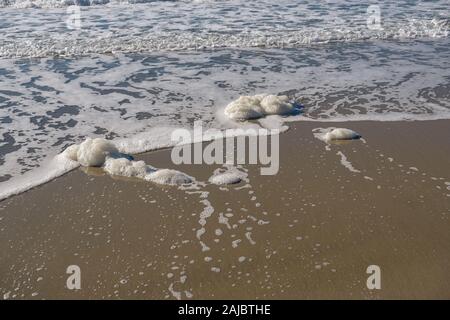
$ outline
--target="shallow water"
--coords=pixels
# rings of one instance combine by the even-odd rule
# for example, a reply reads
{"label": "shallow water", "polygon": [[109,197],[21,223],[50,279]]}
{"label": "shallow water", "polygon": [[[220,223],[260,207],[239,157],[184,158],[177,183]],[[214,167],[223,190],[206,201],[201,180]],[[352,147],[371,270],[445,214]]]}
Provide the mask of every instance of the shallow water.
{"label": "shallow water", "polygon": [[[304,106],[303,113],[293,119],[350,120],[449,119],[450,114],[449,74],[450,54],[445,1],[430,3],[393,1],[382,5],[381,12],[383,30],[367,29],[367,7],[357,2],[328,1],[325,5],[311,1],[301,5],[279,0],[275,5],[269,1],[259,1],[257,6],[251,2],[231,1],[213,1],[151,2],[143,4],[112,3],[82,7],[82,30],[67,29],[67,2],[47,1],[8,1],[8,5],[0,8],[0,138],[0,184],[4,190],[19,185],[12,179],[41,165],[72,143],[78,143],[86,137],[126,138],[139,139],[136,134],[153,130],[151,134],[164,136],[169,127],[190,127],[194,120],[203,120],[207,127],[224,127],[216,118],[217,111],[239,95],[265,92],[275,94],[284,93]],[[134,153],[169,146],[171,141],[155,139]]]}

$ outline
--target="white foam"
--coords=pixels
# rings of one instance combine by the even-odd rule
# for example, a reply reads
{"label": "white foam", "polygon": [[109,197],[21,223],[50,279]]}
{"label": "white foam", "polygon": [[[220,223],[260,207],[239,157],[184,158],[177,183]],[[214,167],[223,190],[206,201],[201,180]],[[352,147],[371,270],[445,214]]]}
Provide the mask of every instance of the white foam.
{"label": "white foam", "polygon": [[[177,142],[171,140],[171,133],[178,128],[174,127],[155,127],[134,135],[129,138],[121,138],[113,141],[100,138],[87,138],[82,143],[69,146],[62,152],[49,160],[44,160],[40,168],[29,171],[23,176],[15,177],[1,184],[6,190],[0,194],[0,200],[25,191],[31,188],[47,182],[81,165],[87,167],[102,167],[108,173],[113,175],[138,178],[160,184],[171,185],[180,185],[195,182],[194,178],[180,171],[168,169],[157,169],[140,161],[129,160],[127,154],[135,154],[174,146]],[[230,169],[227,174],[213,179],[211,183],[224,184],[235,183],[245,178],[246,174],[236,169]],[[214,138],[206,134],[202,136],[194,137],[193,142],[209,141]],[[267,134],[271,131],[261,129],[260,134]],[[244,132],[238,132],[236,134],[247,134]]]}
{"label": "white foam", "polygon": [[293,112],[295,108],[294,104],[290,102],[288,96],[279,96],[268,94],[259,94],[252,96],[242,96],[228,104],[224,110],[225,115],[234,120],[245,120],[261,118],[270,115],[286,115]]}
{"label": "white foam", "polygon": [[129,138],[121,138],[114,141],[114,143],[118,150],[121,152],[129,154],[136,154],[150,151],[165,148],[172,147],[177,143],[171,140],[171,136],[172,132],[179,128],[171,127],[154,127],[148,129],[144,132],[141,132],[133,135]]}
{"label": "white foam", "polygon": [[361,135],[354,131],[346,128],[337,128],[331,127],[329,128],[319,128],[313,129],[313,135],[318,139],[323,141],[327,143],[334,141],[341,140],[349,140],[360,139]]}
{"label": "white foam", "polygon": [[209,182],[210,182],[217,185],[222,185],[235,184],[240,182],[247,177],[247,173],[244,172],[239,170],[235,167],[230,165],[225,165],[225,171],[221,168],[215,170],[213,175],[209,178]]}
{"label": "white foam", "polygon": [[194,181],[194,178],[182,172],[176,170],[168,169],[160,169],[156,171],[146,175],[145,179],[159,184],[171,185],[175,185],[188,184]]}
{"label": "white foam", "polygon": [[105,163],[103,169],[111,175],[115,175],[129,177],[135,177],[145,179],[146,175],[150,172],[156,170],[151,167],[146,165],[144,161],[134,161],[124,158],[108,158]]}
{"label": "white foam", "polygon": [[105,163],[106,157],[113,155],[118,153],[118,150],[113,143],[104,139],[100,138],[90,139],[92,138],[88,138],[78,146],[72,146],[65,150],[64,152],[70,159],[74,160],[75,152],[76,150],[76,159],[82,166],[99,167]]}
{"label": "white foam", "polygon": [[362,136],[352,130],[344,128],[336,128],[325,134],[325,140],[329,141],[336,140],[349,140],[358,139]]}
{"label": "white foam", "polygon": [[[127,158],[127,155],[121,154],[113,142],[99,138],[94,139],[88,138],[79,145],[72,145],[62,152],[58,157],[73,162],[77,161],[80,165],[88,167],[103,167],[104,171],[112,175],[143,179],[149,181],[160,184],[169,185],[179,185],[191,183],[194,179],[186,174],[177,170],[167,169],[157,169],[147,164],[143,161],[134,161]],[[124,149],[123,140],[121,145]]]}
{"label": "white foam", "polygon": [[209,181],[214,184],[220,185],[229,184],[235,184],[241,182],[241,177],[237,174],[233,172],[227,172],[215,175],[214,175],[209,178]]}
{"label": "white foam", "polygon": [[200,211],[198,223],[200,224],[201,228],[197,229],[196,234],[197,239],[198,239],[201,246],[203,252],[211,250],[210,249],[201,239],[202,235],[206,233],[206,228],[205,228],[207,221],[207,219],[211,217],[215,210],[211,203],[207,198],[209,194],[209,192],[205,191],[201,191],[200,194],[200,201],[204,206],[204,207],[201,213]]}
{"label": "white foam", "polygon": [[339,150],[336,154],[340,156],[341,159],[340,160],[341,164],[350,171],[356,173],[360,173],[361,171],[357,169],[355,169],[350,161],[348,161],[347,157],[340,151]]}
{"label": "white foam", "polygon": [[80,146],[76,144],[73,145],[68,147],[62,152],[63,156],[73,161],[77,161],[78,158],[77,154]]}

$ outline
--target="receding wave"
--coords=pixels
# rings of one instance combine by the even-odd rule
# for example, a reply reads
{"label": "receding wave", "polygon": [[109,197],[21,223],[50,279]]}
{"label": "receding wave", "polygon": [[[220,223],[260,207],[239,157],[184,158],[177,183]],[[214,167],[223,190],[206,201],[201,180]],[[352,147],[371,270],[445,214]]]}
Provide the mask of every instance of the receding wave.
{"label": "receding wave", "polygon": [[141,3],[164,2],[174,2],[178,0],[0,0],[0,8],[4,7],[23,8],[58,8],[65,7],[73,5],[82,6],[95,6],[109,4],[136,4]]}
{"label": "receding wave", "polygon": [[0,47],[0,57],[40,57],[63,56],[76,56],[92,54],[131,53],[190,50],[202,50],[224,48],[289,48],[337,42],[348,42],[382,40],[402,40],[422,38],[438,38],[447,37],[449,32],[449,22],[445,19],[432,19],[430,20],[413,20],[406,24],[404,23],[388,26],[381,30],[370,30],[364,27],[335,30],[331,29],[323,30],[263,31],[256,31],[232,33],[218,32],[191,32],[187,31],[159,32],[138,36],[125,34],[94,37],[79,35],[75,37],[63,36],[55,36],[46,38],[30,40],[26,38],[18,38],[4,41]]}
{"label": "receding wave", "polygon": [[[140,0],[0,0],[0,6],[9,6],[1,10],[0,31],[0,57],[33,57],[76,56],[93,54],[126,53],[214,49],[223,48],[291,48],[338,42],[351,42],[381,40],[397,40],[447,37],[449,32],[448,1],[423,2],[413,3],[407,0],[387,1],[377,7],[373,21],[369,6],[357,0],[339,1],[320,3],[314,0],[307,0],[297,3],[286,0],[273,1],[269,0],[248,1],[236,0],[190,0],[168,1]],[[68,6],[74,4],[81,5],[76,8]],[[50,8],[44,10],[34,8]]]}

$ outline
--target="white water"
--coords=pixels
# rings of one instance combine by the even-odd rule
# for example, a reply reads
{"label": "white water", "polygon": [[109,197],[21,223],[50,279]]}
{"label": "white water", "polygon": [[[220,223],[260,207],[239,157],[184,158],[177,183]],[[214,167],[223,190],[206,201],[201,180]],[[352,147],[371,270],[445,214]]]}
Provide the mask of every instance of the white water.
{"label": "white water", "polygon": [[348,42],[386,39],[411,39],[427,37],[438,38],[447,36],[449,31],[448,16],[448,4],[445,0],[434,3],[403,1],[389,1],[381,5],[382,25],[379,29],[367,28],[368,4],[357,1],[329,1],[321,3],[311,0],[300,3],[284,0],[275,2],[267,0],[251,1],[150,1],[146,3],[133,3],[103,0],[94,1],[80,0],[81,6],[81,29],[69,30],[66,23],[70,16],[66,7],[76,2],[71,0],[3,0],[3,4],[10,3],[2,11],[2,29],[4,33],[0,38],[0,57],[46,57],[55,55],[66,56],[123,52],[154,52],[180,50],[196,50],[224,48],[280,48],[304,46],[333,42]]}

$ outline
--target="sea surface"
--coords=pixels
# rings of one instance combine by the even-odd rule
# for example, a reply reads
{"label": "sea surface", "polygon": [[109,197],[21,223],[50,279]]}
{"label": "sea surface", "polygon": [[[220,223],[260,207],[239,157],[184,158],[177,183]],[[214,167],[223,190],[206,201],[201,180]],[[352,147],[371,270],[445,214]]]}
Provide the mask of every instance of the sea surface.
{"label": "sea surface", "polygon": [[293,119],[298,121],[413,120],[450,119],[450,26],[448,1],[386,1],[373,8],[360,1],[139,1],[110,1],[0,0],[0,199],[45,181],[58,174],[42,175],[42,167],[69,145],[83,141],[87,137],[103,137],[109,139],[126,139],[134,143],[133,153],[171,146],[166,134],[170,128],[183,127],[190,128],[195,120],[202,120],[207,127],[224,128],[217,115],[228,103],[242,95],[251,95],[260,93],[285,94],[303,105],[302,113]]}

